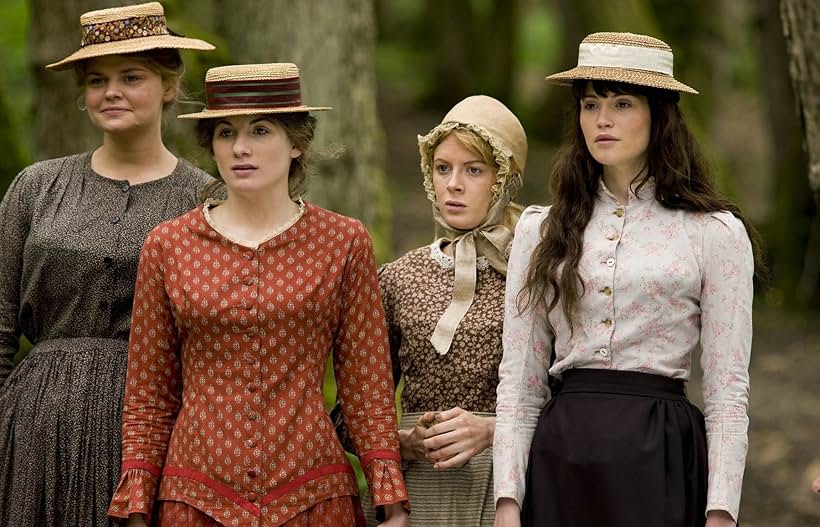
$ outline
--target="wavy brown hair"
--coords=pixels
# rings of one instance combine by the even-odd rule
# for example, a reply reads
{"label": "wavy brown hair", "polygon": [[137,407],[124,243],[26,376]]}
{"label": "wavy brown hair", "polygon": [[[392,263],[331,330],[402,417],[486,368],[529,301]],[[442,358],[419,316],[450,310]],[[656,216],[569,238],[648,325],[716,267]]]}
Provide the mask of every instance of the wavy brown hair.
{"label": "wavy brown hair", "polygon": [[[315,134],[317,119],[307,112],[295,112],[297,113],[265,114],[261,116],[282,127],[291,143],[301,151],[301,155],[291,160],[288,177],[288,191],[291,199],[295,199],[303,195],[306,190],[306,182],[312,157],[311,145]],[[198,144],[209,151],[213,156],[213,137],[219,118],[198,120],[196,127],[196,135]],[[224,183],[219,176],[216,181],[207,185],[203,192],[206,198],[224,193]]]}
{"label": "wavy brown hair", "polygon": [[655,180],[655,197],[665,208],[698,212],[729,211],[743,222],[752,244],[757,282],[762,285],[767,284],[767,269],[762,257],[760,236],[735,204],[719,194],[714,185],[711,173],[693,136],[684,121],[678,105],[679,92],[614,82],[574,80],[572,91],[575,101],[575,125],[556,156],[550,176],[550,189],[554,202],[547,217],[540,226],[541,239],[532,255],[528,272],[518,298],[519,304],[524,310],[546,301],[548,292],[552,294],[546,306],[549,315],[561,300],[564,314],[572,327],[579,301],[586,289],[578,268],[582,252],[584,231],[592,215],[604,167],[592,157],[586,145],[580,125],[581,100],[589,81],[598,96],[625,94],[646,97],[650,109],[651,127],[645,168],[635,175],[636,191],[642,187],[650,176]]}

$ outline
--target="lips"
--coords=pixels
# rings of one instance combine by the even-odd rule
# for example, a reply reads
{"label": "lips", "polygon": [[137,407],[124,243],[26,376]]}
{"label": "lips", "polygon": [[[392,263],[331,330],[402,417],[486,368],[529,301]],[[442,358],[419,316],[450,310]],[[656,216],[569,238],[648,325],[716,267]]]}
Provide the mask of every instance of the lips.
{"label": "lips", "polygon": [[102,109],[103,114],[104,113],[120,113],[128,111],[128,109],[127,108],[117,107],[109,107]]}
{"label": "lips", "polygon": [[595,142],[598,143],[603,143],[605,144],[614,142],[618,141],[616,138],[610,135],[606,134],[601,134],[595,137]]}
{"label": "lips", "polygon": [[445,206],[449,207],[462,208],[467,207],[464,203],[453,200],[448,200],[445,202]]}

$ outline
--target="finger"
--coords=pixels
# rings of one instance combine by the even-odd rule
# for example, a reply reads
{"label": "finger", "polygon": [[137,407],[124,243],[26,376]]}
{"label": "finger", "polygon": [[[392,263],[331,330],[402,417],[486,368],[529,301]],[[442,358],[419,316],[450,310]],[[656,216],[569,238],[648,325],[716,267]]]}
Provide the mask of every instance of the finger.
{"label": "finger", "polygon": [[462,452],[444,461],[435,462],[434,467],[435,469],[444,470],[446,469],[462,467],[472,456],[469,452]]}
{"label": "finger", "polygon": [[443,411],[439,413],[439,421],[444,422],[459,416],[466,412],[459,407],[455,407],[448,410]]}
{"label": "finger", "polygon": [[428,451],[427,456],[430,459],[435,462],[444,461],[462,453],[462,452],[471,450],[468,444],[460,443],[453,443],[438,449]]}
{"label": "finger", "polygon": [[436,412],[426,412],[421,416],[420,416],[418,420],[416,425],[425,428],[429,427],[435,422],[436,418]]}
{"label": "finger", "polygon": [[[456,442],[459,440],[460,436],[456,431],[448,431],[443,433],[430,435],[422,441],[425,449],[429,451],[437,450],[443,447]],[[428,429],[425,434],[430,434],[433,429]]]}

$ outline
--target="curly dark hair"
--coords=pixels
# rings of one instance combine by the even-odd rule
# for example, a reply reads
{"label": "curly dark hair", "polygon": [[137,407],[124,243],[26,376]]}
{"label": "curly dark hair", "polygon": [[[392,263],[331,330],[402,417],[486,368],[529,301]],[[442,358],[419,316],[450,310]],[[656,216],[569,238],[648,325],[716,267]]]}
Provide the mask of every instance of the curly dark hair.
{"label": "curly dark hair", "polygon": [[545,300],[549,291],[553,293],[546,307],[549,315],[560,301],[571,328],[580,297],[584,292],[584,283],[578,269],[583,247],[584,231],[592,215],[603,168],[589,153],[580,125],[581,101],[588,83],[599,96],[626,94],[646,97],[650,108],[651,122],[650,138],[647,153],[646,169],[635,176],[636,190],[642,187],[650,176],[655,180],[655,198],[666,208],[698,212],[729,211],[743,222],[752,244],[757,283],[764,286],[767,282],[767,269],[762,257],[760,236],[755,229],[743,216],[738,206],[719,194],[714,185],[711,173],[692,134],[685,123],[678,104],[680,96],[678,92],[615,82],[582,80],[573,82],[572,91],[575,101],[575,125],[556,156],[550,176],[550,189],[554,202],[547,217],[540,226],[541,239],[532,255],[528,272],[518,298],[521,308],[528,309]]}

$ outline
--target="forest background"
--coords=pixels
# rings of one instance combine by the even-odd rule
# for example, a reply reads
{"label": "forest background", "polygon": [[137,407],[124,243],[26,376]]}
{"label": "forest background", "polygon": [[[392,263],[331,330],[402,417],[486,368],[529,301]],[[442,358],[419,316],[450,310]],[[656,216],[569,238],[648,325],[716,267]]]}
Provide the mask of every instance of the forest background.
{"label": "forest background", "polygon": [[[415,137],[432,128],[452,105],[467,95],[482,93],[501,99],[519,116],[528,134],[530,151],[523,189],[516,200],[525,205],[548,202],[547,181],[551,159],[562,137],[572,102],[568,90],[545,85],[543,76],[575,65],[579,40],[592,31],[629,31],[653,35],[668,41],[675,53],[675,76],[702,93],[681,98],[683,110],[713,167],[721,190],[738,202],[763,235],[772,272],[771,288],[757,293],[753,350],[750,443],[741,514],[745,527],[820,526],[820,497],[810,495],[809,485],[820,472],[820,192],[810,187],[808,146],[817,130],[818,102],[817,83],[808,89],[793,82],[795,54],[818,81],[820,68],[817,48],[795,47],[795,21],[811,31],[816,44],[820,7],[810,0],[316,0],[164,0],[169,26],[179,33],[216,43],[217,52],[186,55],[186,103],[175,106],[178,114],[201,109],[205,69],[226,63],[297,62],[302,72],[303,101],[335,108],[319,116],[318,147],[343,146],[340,157],[319,163],[310,183],[308,199],[364,220],[373,235],[380,264],[432,240],[431,209],[423,191]],[[88,10],[139,2],[107,0],[1,0],[0,5],[0,196],[20,169],[33,161],[93,149],[101,139],[76,104],[81,92],[70,73],[51,73],[42,67],[76,50],[79,43],[79,15]],[[165,125],[166,143],[176,152],[214,173],[213,162],[194,143],[191,127],[168,114]],[[698,374],[695,370],[689,396],[699,402]],[[805,11],[789,22],[788,10],[796,5]]]}

